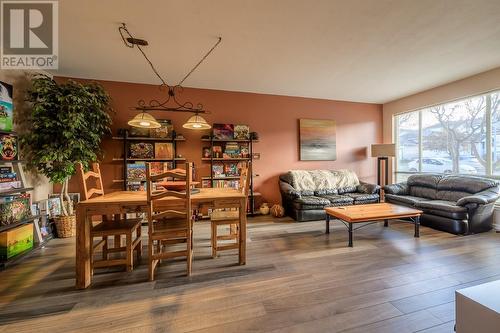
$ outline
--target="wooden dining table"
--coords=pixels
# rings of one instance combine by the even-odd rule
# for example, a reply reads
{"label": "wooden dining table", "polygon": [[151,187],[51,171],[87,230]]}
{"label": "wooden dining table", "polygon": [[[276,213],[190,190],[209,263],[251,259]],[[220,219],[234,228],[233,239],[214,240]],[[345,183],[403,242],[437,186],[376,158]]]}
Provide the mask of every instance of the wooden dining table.
{"label": "wooden dining table", "polygon": [[[90,286],[92,278],[90,256],[90,248],[93,241],[90,236],[92,224],[92,217],[105,215],[119,217],[120,214],[147,212],[147,200],[145,191],[118,191],[79,202],[77,206],[76,239],[76,289],[83,289]],[[238,208],[240,221],[239,260],[239,265],[244,265],[246,261],[246,196],[241,192],[235,189],[225,188],[199,188],[200,192],[191,195],[193,209],[208,208],[216,209],[219,208]],[[177,204],[181,203],[179,198],[168,197],[158,200],[158,205],[153,209],[177,209]]]}

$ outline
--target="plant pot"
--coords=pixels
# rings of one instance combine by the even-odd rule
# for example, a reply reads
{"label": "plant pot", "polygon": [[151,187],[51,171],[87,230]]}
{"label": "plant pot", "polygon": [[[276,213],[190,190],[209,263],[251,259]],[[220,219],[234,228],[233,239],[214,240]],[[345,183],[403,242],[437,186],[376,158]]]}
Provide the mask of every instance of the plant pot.
{"label": "plant pot", "polygon": [[59,216],[54,218],[55,223],[57,232],[57,236],[60,238],[64,238],[73,237],[76,235],[76,215],[72,215],[70,216]]}

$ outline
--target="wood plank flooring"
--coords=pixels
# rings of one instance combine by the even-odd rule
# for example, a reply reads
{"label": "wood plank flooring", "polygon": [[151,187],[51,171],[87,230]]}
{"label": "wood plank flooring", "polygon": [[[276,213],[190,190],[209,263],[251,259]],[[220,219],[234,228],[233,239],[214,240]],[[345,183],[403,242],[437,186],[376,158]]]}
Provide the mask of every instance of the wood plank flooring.
{"label": "wood plank flooring", "polygon": [[391,222],[389,229],[381,223],[368,226],[355,232],[354,248],[347,248],[347,233],[343,225],[333,220],[329,236],[324,233],[324,221],[295,223],[288,219],[258,218],[249,219],[248,234],[247,265],[238,267],[236,251],[223,251],[217,259],[210,259],[210,225],[206,222],[195,223],[195,257],[192,277],[185,277],[185,262],[181,260],[165,262],[158,268],[156,282],[147,282],[147,261],[128,274],[118,268],[96,271],[92,288],[82,291],[74,290],[74,239],[56,239],[18,265],[0,273],[0,332],[217,332],[428,332],[453,332],[454,316],[454,290],[500,278],[500,235],[493,232],[469,236],[456,236],[422,227],[420,240],[413,238],[413,225],[403,222]]}

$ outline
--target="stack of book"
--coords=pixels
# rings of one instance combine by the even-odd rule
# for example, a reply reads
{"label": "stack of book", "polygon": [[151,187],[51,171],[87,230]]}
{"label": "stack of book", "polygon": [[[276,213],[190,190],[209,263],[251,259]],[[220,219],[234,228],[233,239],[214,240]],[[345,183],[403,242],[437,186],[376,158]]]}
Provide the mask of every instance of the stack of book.
{"label": "stack of book", "polygon": [[0,167],[0,192],[2,191],[6,191],[14,189],[21,188],[22,185],[20,180],[19,182],[17,179],[17,173],[13,172],[11,167]]}

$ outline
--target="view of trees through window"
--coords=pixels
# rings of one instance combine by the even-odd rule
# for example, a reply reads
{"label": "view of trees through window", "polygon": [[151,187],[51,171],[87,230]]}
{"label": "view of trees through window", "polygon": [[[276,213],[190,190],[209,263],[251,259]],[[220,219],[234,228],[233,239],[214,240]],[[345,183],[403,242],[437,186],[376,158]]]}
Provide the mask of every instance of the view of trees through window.
{"label": "view of trees through window", "polygon": [[500,93],[496,92],[435,106],[412,112],[397,115],[395,123],[397,150],[397,164],[398,180],[405,178],[403,174],[422,172],[482,175],[500,175]]}

